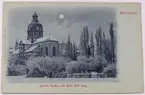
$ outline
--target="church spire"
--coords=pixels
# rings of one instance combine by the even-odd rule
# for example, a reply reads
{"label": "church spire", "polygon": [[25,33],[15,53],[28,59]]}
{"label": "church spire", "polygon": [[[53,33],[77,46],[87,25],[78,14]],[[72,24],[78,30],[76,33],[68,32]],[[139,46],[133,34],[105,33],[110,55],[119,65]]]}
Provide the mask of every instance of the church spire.
{"label": "church spire", "polygon": [[18,37],[15,42],[14,50],[15,49],[16,51],[19,47]]}
{"label": "church spire", "polygon": [[36,12],[34,12],[34,14],[32,16],[32,22],[29,24],[27,30],[28,28],[27,33],[27,40],[30,40],[33,44],[34,40],[35,42],[37,38],[39,38],[43,37],[43,27],[41,23],[39,23],[38,18],[38,16]]}
{"label": "church spire", "polygon": [[36,12],[35,11],[32,17],[33,18],[33,22],[40,22],[38,20],[38,16]]}

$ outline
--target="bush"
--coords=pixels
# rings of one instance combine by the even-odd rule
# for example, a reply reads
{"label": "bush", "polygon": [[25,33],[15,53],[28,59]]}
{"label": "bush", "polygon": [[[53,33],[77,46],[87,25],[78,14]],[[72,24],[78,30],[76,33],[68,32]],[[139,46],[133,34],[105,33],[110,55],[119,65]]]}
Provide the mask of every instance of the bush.
{"label": "bush", "polygon": [[9,62],[8,60],[9,65],[27,65],[25,63],[28,59],[29,57],[25,55],[20,53],[20,54],[9,56]]}
{"label": "bush", "polygon": [[79,73],[80,72],[79,69],[79,63],[76,61],[72,61],[68,63],[67,62],[66,67],[67,73]]}
{"label": "bush", "polygon": [[86,57],[84,56],[78,56],[78,65],[80,73],[84,73],[88,71],[89,67],[89,63],[90,63]]}
{"label": "bush", "polygon": [[66,78],[67,77],[67,73],[65,72],[59,72],[61,73],[56,73],[51,76],[54,78]]}
{"label": "bush", "polygon": [[107,62],[104,55],[98,55],[100,56],[96,56],[94,57],[95,71],[99,73],[103,72],[103,69],[107,66]]}
{"label": "bush", "polygon": [[95,65],[94,57],[90,57],[87,61],[87,67],[88,67],[87,71],[90,72],[95,71],[96,63]]}
{"label": "bush", "polygon": [[14,76],[25,75],[26,73],[26,66],[22,65],[9,65],[7,68],[7,75],[10,76]]}
{"label": "bush", "polygon": [[66,60],[65,60],[61,57],[56,57],[52,58],[48,57],[37,57],[29,59],[27,63],[28,71],[29,71],[28,73],[28,77],[36,77],[49,76],[50,73],[52,73],[52,74],[65,71],[66,66],[65,63],[66,65]]}
{"label": "bush", "polygon": [[103,73],[105,77],[108,77],[106,78],[111,77],[115,78],[117,74],[116,70],[117,68],[116,69],[116,64],[113,64],[109,65],[105,68],[104,69]]}
{"label": "bush", "polygon": [[78,61],[87,62],[87,57],[85,56],[78,56],[77,59]]}
{"label": "bush", "polygon": [[70,73],[86,73],[92,71],[94,68],[94,58],[90,58],[88,59],[84,56],[78,56],[77,60],[79,61],[72,61],[67,64],[67,72]]}
{"label": "bush", "polygon": [[106,66],[107,66],[107,62],[104,55],[98,55],[100,56],[90,57],[89,59],[84,56],[78,56],[78,65],[77,63],[78,67],[77,68],[81,70],[79,70],[81,74],[82,71],[83,73],[87,72],[91,72],[94,71],[100,73],[101,73]]}

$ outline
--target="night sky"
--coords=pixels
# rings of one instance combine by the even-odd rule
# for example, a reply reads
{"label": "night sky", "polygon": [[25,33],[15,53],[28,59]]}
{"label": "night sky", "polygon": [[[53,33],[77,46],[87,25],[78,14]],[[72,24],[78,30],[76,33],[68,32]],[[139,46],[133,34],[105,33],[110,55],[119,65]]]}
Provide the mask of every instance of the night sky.
{"label": "night sky", "polygon": [[64,7],[51,6],[47,6],[49,7],[21,7],[12,9],[9,13],[8,20],[8,27],[6,31],[7,31],[8,42],[9,46],[14,46],[16,39],[20,40],[27,39],[27,29],[28,25],[32,20],[32,16],[35,11],[38,15],[38,18],[39,22],[43,25],[44,35],[44,36],[48,36],[50,34],[60,42],[64,41],[65,42],[67,41],[68,35],[69,34],[70,34],[72,42],[75,42],[78,46],[80,39],[80,33],[83,29],[83,27],[87,25],[89,29],[89,32],[93,32],[94,35],[99,26],[103,29],[101,30],[104,31],[106,35],[106,37],[109,37],[109,23],[112,22],[116,22],[116,18],[115,11],[113,8],[91,7],[81,7],[71,6],[67,7],[63,6]]}

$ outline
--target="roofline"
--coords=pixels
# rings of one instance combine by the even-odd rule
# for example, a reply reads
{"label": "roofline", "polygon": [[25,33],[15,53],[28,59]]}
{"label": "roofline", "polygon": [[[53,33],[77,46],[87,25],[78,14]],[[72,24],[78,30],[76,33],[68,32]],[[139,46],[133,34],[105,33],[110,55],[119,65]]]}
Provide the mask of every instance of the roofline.
{"label": "roofline", "polygon": [[59,41],[51,40],[46,40],[48,41],[43,41],[35,43],[35,42],[31,44],[36,44],[49,41],[50,42],[57,42]]}

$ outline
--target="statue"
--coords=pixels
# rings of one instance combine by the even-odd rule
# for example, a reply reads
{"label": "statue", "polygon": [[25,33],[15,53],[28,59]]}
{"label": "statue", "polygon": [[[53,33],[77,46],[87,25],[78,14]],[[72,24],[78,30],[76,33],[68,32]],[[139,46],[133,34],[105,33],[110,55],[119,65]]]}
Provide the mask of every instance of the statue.
{"label": "statue", "polygon": [[93,46],[90,47],[88,44],[88,47],[86,51],[87,54],[86,55],[88,59],[91,55],[91,48],[95,47]]}

